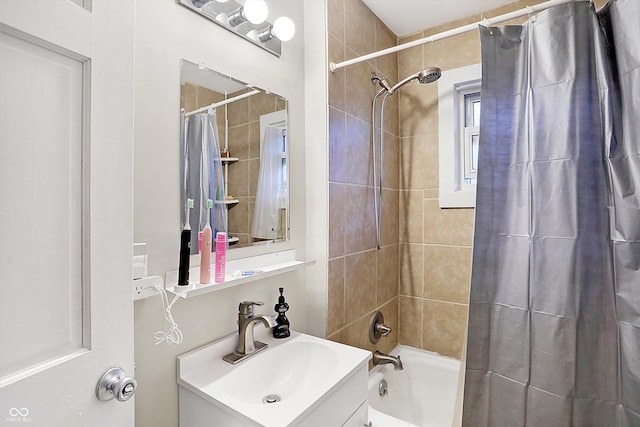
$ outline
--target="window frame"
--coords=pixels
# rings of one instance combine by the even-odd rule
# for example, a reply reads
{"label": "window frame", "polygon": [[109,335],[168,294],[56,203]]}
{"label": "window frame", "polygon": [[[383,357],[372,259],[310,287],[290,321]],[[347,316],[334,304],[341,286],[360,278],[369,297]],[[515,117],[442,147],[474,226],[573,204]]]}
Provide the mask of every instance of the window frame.
{"label": "window frame", "polygon": [[[464,165],[463,171],[462,182],[473,179],[473,180],[477,180],[477,170],[473,166],[473,136],[479,136],[479,126],[466,126],[464,129],[464,135],[461,139],[461,151]],[[464,185],[473,185],[475,184],[470,184],[464,183]]]}
{"label": "window frame", "polygon": [[473,130],[465,131],[466,124],[465,107],[465,96],[479,91],[481,83],[481,63],[468,66],[445,71],[438,82],[439,100],[438,108],[439,114],[439,200],[440,208],[462,208],[475,207],[476,184],[465,184],[465,156],[466,147],[464,134],[468,133],[470,142]]}
{"label": "window frame", "polygon": [[476,126],[474,105],[476,102],[480,103],[480,86],[481,82],[475,81],[462,87],[457,88],[457,95],[460,97],[456,106],[459,112],[463,111],[465,113],[458,115],[464,118],[459,125],[461,130],[459,141],[461,143],[459,152],[461,157],[458,161],[461,165],[462,176],[460,178],[463,185],[472,185],[467,180],[477,180],[477,170],[473,166],[473,142],[474,136],[479,137],[479,118]]}

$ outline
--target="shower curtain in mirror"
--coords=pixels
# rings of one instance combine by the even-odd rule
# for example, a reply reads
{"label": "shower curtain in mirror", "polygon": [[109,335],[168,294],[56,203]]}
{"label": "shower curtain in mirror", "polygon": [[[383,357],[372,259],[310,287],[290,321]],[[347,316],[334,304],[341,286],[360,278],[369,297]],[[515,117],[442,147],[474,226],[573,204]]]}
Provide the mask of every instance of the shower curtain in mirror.
{"label": "shower curtain in mirror", "polygon": [[543,11],[524,25],[481,29],[483,71],[481,133],[463,420],[464,427],[548,427],[552,426],[599,427],[640,426],[640,30],[640,1],[617,0],[597,13],[589,2],[569,3]]}
{"label": "shower curtain in mirror", "polygon": [[266,127],[260,157],[260,165],[251,236],[258,239],[278,239],[280,230],[280,205],[282,182],[283,131],[275,127]]}
{"label": "shower curtain in mirror", "polygon": [[[190,213],[191,239],[191,254],[198,254],[198,232],[203,230],[209,213],[207,209],[207,199],[222,201],[225,197],[223,173],[220,155],[220,146],[215,109],[207,112],[194,114],[187,117],[182,112],[181,131],[181,176],[182,180],[181,189],[181,224],[185,223],[186,215],[185,208],[187,199],[191,197],[194,201],[194,206]],[[210,220],[214,240],[217,231],[227,231],[227,210],[226,205],[214,202]]]}

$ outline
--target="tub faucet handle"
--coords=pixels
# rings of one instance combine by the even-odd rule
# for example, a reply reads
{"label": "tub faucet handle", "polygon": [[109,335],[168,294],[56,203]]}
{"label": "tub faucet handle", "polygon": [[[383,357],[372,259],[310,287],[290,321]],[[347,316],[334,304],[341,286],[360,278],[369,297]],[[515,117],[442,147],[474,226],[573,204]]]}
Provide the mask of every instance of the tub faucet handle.
{"label": "tub faucet handle", "polygon": [[384,323],[384,318],[383,314],[379,311],[375,311],[372,316],[370,321],[369,330],[369,338],[371,343],[375,344],[379,341],[381,337],[384,337],[388,335],[392,332],[392,328],[388,326]]}
{"label": "tub faucet handle", "polygon": [[379,323],[375,325],[376,331],[378,332],[384,337],[390,334],[392,330],[392,328],[384,324]]}

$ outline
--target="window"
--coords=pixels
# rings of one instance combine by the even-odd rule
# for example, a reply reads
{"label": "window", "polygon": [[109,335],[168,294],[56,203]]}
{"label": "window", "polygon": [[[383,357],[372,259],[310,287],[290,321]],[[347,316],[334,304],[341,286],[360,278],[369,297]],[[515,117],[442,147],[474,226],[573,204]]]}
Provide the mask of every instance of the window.
{"label": "window", "polygon": [[461,156],[459,160],[461,164],[460,170],[463,174],[461,179],[465,185],[476,184],[477,174],[480,118],[480,94],[479,90],[474,83],[473,88],[468,88],[460,94],[460,100],[455,107],[458,111],[464,123],[460,123],[461,128],[459,141]]}
{"label": "window", "polygon": [[439,166],[440,208],[474,207],[477,175],[480,115],[481,108],[480,97],[481,75],[481,64],[445,71],[438,82],[439,98]]}

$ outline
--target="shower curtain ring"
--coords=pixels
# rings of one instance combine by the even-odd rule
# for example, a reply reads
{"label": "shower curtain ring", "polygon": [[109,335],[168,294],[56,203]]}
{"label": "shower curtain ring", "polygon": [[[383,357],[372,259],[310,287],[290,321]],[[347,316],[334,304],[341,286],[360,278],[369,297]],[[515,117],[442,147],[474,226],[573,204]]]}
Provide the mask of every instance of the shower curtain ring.
{"label": "shower curtain ring", "polygon": [[[484,13],[482,11],[480,14],[480,19],[479,24],[485,27],[485,28],[489,28],[491,25],[491,23],[489,19],[484,17]],[[490,34],[493,34],[493,30],[490,30]]]}
{"label": "shower curtain ring", "polygon": [[532,7],[527,5],[525,8],[527,12],[528,16],[528,19],[533,22],[535,17],[532,15],[536,12],[535,11]]}

